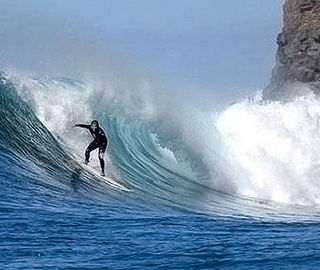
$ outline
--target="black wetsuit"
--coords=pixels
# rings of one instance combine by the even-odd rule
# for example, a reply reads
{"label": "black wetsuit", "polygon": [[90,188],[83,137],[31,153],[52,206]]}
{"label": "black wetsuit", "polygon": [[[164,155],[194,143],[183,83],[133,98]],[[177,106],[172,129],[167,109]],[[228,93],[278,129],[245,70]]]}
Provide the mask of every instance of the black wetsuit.
{"label": "black wetsuit", "polygon": [[79,124],[75,126],[88,129],[93,137],[94,137],[94,140],[90,143],[85,152],[85,159],[86,163],[88,163],[90,158],[90,152],[98,148],[99,148],[99,159],[102,171],[104,174],[104,170],[105,164],[103,156],[106,150],[108,142],[108,140],[106,136],[104,131],[98,126],[96,130],[94,132],[90,125]]}

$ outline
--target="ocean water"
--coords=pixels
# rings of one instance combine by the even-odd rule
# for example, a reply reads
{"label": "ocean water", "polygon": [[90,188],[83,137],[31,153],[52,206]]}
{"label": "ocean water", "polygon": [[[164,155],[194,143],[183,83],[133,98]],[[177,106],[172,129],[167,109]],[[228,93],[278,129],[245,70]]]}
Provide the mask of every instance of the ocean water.
{"label": "ocean water", "polygon": [[[320,101],[311,95],[286,104],[261,102],[258,97],[252,101],[243,100],[216,111],[201,110],[177,101],[176,97],[154,94],[147,82],[143,82],[133,95],[128,91],[65,78],[32,78],[18,74],[1,74],[0,82],[0,269],[320,269],[320,263],[320,191],[319,176],[320,140],[319,131]],[[75,123],[87,123],[92,119],[98,119],[108,135],[109,143],[106,159],[109,176],[128,189],[123,190],[112,187],[80,166],[83,151],[92,138],[86,132],[72,127]],[[91,166],[98,167],[97,154],[93,152]]]}

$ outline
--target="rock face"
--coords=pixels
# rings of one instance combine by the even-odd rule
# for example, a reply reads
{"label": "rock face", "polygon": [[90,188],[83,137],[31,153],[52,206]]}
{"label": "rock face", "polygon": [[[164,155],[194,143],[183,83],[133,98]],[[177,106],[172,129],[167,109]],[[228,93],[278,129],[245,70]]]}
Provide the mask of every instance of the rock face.
{"label": "rock face", "polygon": [[298,95],[304,94],[307,88],[312,90],[315,94],[320,95],[320,0],[286,0],[284,6],[284,26],[282,32],[278,35],[277,42],[278,46],[277,57],[277,62],[272,74],[272,78],[270,83],[263,93],[264,100],[287,100]]}

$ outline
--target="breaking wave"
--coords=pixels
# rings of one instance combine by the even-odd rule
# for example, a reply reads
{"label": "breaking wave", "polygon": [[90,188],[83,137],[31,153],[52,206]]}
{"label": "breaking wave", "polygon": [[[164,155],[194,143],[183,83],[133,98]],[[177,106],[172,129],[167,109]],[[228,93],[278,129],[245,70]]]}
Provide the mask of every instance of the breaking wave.
{"label": "breaking wave", "polygon": [[[86,123],[95,118],[99,120],[109,136],[107,159],[108,175],[132,191],[128,197],[145,202],[151,200],[174,206],[197,209],[204,209],[224,214],[229,213],[238,214],[240,208],[244,214],[261,212],[261,206],[266,213],[278,209],[291,209],[303,207],[317,206],[320,202],[319,164],[320,154],[319,118],[320,114],[320,100],[313,96],[301,97],[290,103],[263,103],[257,98],[253,101],[243,100],[228,106],[220,111],[201,110],[175,96],[160,95],[153,91],[151,82],[142,80],[135,86],[137,90],[134,93],[121,88],[63,78],[32,78],[16,74],[1,75],[1,121],[0,141],[2,153],[10,152],[10,156],[15,156],[21,170],[37,177],[42,184],[57,188],[70,189],[70,180],[81,178],[84,184],[80,188],[84,194],[92,193],[100,195],[111,188],[98,181],[92,182],[92,176],[82,171],[79,160],[91,138],[85,131],[72,128],[77,123]],[[97,160],[93,154],[93,167]],[[115,194],[122,192],[113,190]]]}

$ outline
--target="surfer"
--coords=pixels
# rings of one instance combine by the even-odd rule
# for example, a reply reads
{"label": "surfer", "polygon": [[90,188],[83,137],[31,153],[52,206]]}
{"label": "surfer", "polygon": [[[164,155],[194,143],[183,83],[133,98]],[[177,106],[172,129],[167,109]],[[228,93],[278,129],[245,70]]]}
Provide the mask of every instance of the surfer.
{"label": "surfer", "polygon": [[90,152],[96,149],[99,148],[99,152],[98,156],[100,163],[101,169],[102,171],[101,176],[105,176],[105,167],[104,154],[106,150],[108,142],[108,140],[102,128],[101,129],[97,120],[93,120],[90,125],[80,124],[75,125],[75,127],[85,128],[89,130],[94,139],[89,145],[86,149],[85,154],[85,164],[88,164],[90,160]]}

